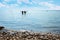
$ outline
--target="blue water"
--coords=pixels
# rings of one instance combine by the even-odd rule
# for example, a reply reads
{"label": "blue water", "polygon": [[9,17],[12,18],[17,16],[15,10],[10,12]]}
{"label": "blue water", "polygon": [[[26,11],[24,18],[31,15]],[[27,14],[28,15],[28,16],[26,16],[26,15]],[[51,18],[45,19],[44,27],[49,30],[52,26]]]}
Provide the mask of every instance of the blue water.
{"label": "blue water", "polygon": [[28,30],[37,31],[41,32],[39,31],[44,32],[59,32],[60,34],[60,10],[41,10],[39,11],[30,11],[32,12],[28,11],[27,12],[27,13],[23,15],[20,13],[22,12],[18,13],[17,12],[15,13],[16,12],[11,13],[7,13],[1,12],[0,15],[0,25],[3,26],[8,29],[15,30]]}

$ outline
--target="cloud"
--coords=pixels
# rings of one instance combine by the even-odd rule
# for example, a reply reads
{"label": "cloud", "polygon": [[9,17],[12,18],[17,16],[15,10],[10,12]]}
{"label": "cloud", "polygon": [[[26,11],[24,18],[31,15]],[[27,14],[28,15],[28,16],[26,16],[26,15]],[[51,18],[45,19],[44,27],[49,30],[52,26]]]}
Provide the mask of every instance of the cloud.
{"label": "cloud", "polygon": [[60,6],[56,6],[53,8],[52,9],[56,10],[60,10]]}
{"label": "cloud", "polygon": [[52,4],[47,2],[42,2],[38,4],[40,5],[51,8],[55,5]]}
{"label": "cloud", "polygon": [[0,2],[0,7],[5,7],[5,5],[1,3]]}
{"label": "cloud", "polygon": [[47,2],[42,2],[38,4],[40,5],[52,10],[60,10],[60,6]]}
{"label": "cloud", "polygon": [[14,2],[15,1],[15,3],[22,4],[22,1],[24,3],[31,4],[31,2],[29,0],[4,0],[4,2]]}
{"label": "cloud", "polygon": [[9,8],[13,7],[13,8],[19,5],[16,4],[13,4],[9,5],[1,3],[0,4],[0,8]]}
{"label": "cloud", "polygon": [[32,4],[33,3],[28,0],[17,0],[17,3],[20,4],[24,3],[28,4]]}
{"label": "cloud", "polygon": [[3,0],[6,2],[10,2],[12,0]]}
{"label": "cloud", "polygon": [[29,4],[31,6],[33,3],[28,0],[5,0],[2,2],[6,5],[12,6],[10,5],[14,6],[12,5],[17,5],[19,7],[23,7],[21,6],[28,7]]}
{"label": "cloud", "polygon": [[[36,7],[36,10],[39,9],[37,10],[41,9],[45,9],[43,10],[47,9],[56,10],[60,10],[60,6],[53,4],[54,1],[53,0],[45,1],[37,0],[39,1],[35,0],[30,0],[32,1],[28,0],[5,0],[1,3],[0,4],[0,9],[1,7],[12,8],[16,8],[27,9],[27,8],[30,9],[28,8],[35,9]],[[12,4],[7,4],[11,2],[12,2]],[[13,3],[14,2],[16,3]],[[24,3],[25,3],[25,4],[24,5]],[[23,6],[22,7],[22,5],[23,5]]]}

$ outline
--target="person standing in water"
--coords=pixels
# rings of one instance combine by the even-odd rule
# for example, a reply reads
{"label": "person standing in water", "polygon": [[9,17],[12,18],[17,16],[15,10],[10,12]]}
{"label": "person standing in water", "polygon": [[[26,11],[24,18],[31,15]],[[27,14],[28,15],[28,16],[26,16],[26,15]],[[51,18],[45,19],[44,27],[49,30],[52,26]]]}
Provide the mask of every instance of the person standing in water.
{"label": "person standing in water", "polygon": [[23,12],[26,14],[26,11]]}
{"label": "person standing in water", "polygon": [[26,11],[22,11],[22,15],[25,14],[26,16]]}
{"label": "person standing in water", "polygon": [[22,14],[23,16],[23,12],[22,10]]}

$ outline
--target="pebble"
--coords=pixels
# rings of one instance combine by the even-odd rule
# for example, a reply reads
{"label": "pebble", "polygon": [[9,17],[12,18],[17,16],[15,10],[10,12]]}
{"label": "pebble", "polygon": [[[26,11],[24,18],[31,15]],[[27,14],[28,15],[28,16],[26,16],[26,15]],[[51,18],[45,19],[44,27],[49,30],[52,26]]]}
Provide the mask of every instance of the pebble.
{"label": "pebble", "polygon": [[58,35],[50,33],[43,34],[39,33],[32,32],[26,31],[22,32],[21,30],[20,32],[14,31],[8,31],[6,32],[0,32],[0,40],[60,40],[60,35]]}

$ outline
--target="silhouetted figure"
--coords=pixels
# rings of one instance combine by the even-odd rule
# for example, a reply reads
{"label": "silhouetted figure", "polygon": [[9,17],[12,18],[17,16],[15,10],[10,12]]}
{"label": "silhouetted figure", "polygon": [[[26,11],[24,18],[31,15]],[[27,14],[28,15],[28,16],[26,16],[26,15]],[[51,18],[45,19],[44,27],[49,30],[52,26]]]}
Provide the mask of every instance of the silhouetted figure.
{"label": "silhouetted figure", "polygon": [[26,11],[22,11],[22,15],[26,14]]}
{"label": "silhouetted figure", "polygon": [[23,16],[23,12],[22,10],[22,14]]}
{"label": "silhouetted figure", "polygon": [[23,12],[26,14],[26,11]]}

